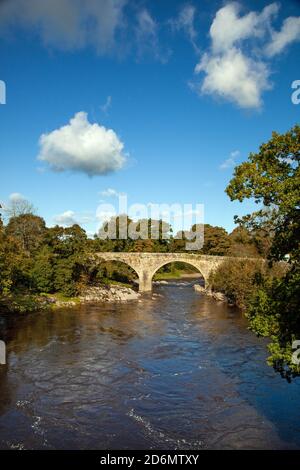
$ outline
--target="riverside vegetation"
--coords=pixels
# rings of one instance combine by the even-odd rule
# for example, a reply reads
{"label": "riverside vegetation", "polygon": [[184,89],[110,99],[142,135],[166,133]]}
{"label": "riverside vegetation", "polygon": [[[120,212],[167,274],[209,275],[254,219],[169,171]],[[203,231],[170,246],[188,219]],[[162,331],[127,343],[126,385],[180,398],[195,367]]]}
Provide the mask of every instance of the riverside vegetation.
{"label": "riverside vegetation", "polygon": [[[299,175],[300,127],[296,126],[284,135],[274,133],[269,142],[261,145],[258,153],[250,155],[247,161],[236,167],[233,177],[226,190],[231,200],[253,199],[261,206],[259,210],[240,219],[236,218],[237,227],[229,235],[224,228],[204,224],[204,245],[200,253],[214,255],[227,255],[244,259],[233,259],[224,263],[210,278],[210,288],[225,294],[231,304],[235,304],[244,310],[250,327],[256,334],[270,338],[268,362],[287,379],[300,374],[300,367],[292,362],[292,344],[295,339],[300,339],[300,276],[299,250],[300,228],[300,179]],[[90,292],[98,285],[103,287],[112,285],[126,287],[132,286],[136,277],[132,269],[121,263],[103,262],[95,265],[91,260],[91,253],[103,251],[166,252],[185,252],[185,238],[179,239],[173,237],[171,226],[160,220],[160,236],[158,240],[147,239],[103,240],[96,236],[88,238],[84,230],[77,224],[70,227],[46,227],[45,221],[36,214],[32,205],[25,201],[11,203],[10,207],[5,207],[6,224],[0,219],[0,303],[2,311],[27,312],[50,306],[49,299],[75,304],[84,291]],[[162,268],[156,275],[156,279],[174,278],[190,269],[180,263],[173,263]],[[162,238],[162,234],[168,231],[170,235],[169,241]],[[121,217],[128,217],[124,215],[117,218],[117,227]],[[154,223],[148,219],[149,228]]]}

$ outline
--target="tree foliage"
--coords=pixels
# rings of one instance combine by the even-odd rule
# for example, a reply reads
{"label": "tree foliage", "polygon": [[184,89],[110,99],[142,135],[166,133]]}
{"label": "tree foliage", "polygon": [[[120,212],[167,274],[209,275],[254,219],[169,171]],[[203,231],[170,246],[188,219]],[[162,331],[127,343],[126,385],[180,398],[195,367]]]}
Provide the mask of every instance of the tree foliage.
{"label": "tree foliage", "polygon": [[282,279],[266,279],[257,286],[257,291],[248,305],[248,316],[252,329],[258,334],[270,336],[271,342],[269,347],[271,354],[268,362],[288,378],[294,374],[300,374],[300,367],[292,362],[292,343],[294,339],[300,339],[300,292],[299,288],[300,254],[299,246],[300,240],[300,172],[299,168],[300,150],[300,127],[297,125],[283,135],[273,132],[272,137],[268,142],[261,145],[258,153],[251,153],[247,161],[235,168],[234,175],[226,190],[231,200],[242,200],[252,198],[262,206],[259,210],[239,220],[240,224],[247,228],[260,233],[269,232],[271,242],[268,252],[269,263],[282,260],[287,260],[290,268]]}
{"label": "tree foliage", "polygon": [[17,216],[11,217],[7,226],[6,227],[6,233],[10,235],[19,240],[24,250],[30,254],[32,254],[38,247],[40,245],[44,235],[46,226],[44,220],[40,217],[30,213],[25,213]]}

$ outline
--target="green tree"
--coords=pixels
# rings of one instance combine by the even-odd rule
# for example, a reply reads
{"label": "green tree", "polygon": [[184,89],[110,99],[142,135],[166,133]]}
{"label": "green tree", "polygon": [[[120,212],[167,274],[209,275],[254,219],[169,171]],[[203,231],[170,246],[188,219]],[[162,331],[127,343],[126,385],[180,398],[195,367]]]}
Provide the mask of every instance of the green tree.
{"label": "green tree", "polygon": [[25,265],[27,269],[26,256],[19,241],[15,238],[7,234],[4,228],[2,220],[0,215],[0,295],[5,296],[10,294],[21,281],[27,279],[24,271]]}
{"label": "green tree", "polygon": [[78,225],[76,224],[71,227],[65,228],[56,226],[47,230],[44,241],[53,255],[53,281],[54,289],[68,296],[74,296],[82,285],[82,280],[89,267],[88,259],[88,246],[86,232]]}
{"label": "green tree", "polygon": [[53,255],[51,251],[48,246],[43,246],[36,255],[35,258],[31,274],[34,287],[40,292],[44,292],[48,293],[53,292],[54,288],[53,277],[54,277],[53,262]]}
{"label": "green tree", "polygon": [[204,224],[204,243],[202,251],[204,254],[215,255],[224,255],[227,253],[230,246],[230,241],[228,235],[226,231],[223,227],[213,226],[208,224]]}
{"label": "green tree", "polygon": [[[201,252],[202,254],[215,255],[224,255],[228,252],[230,245],[230,240],[228,234],[224,228],[217,226],[213,226],[209,224],[204,224],[204,227],[202,226],[204,230],[204,243]],[[199,226],[193,225],[190,232],[195,232],[197,229],[200,230]]]}
{"label": "green tree", "polygon": [[272,137],[268,142],[261,145],[258,153],[250,153],[248,160],[235,168],[234,175],[226,190],[231,200],[242,200],[253,197],[254,201],[262,206],[259,210],[240,219],[242,225],[253,230],[269,231],[271,239],[271,244],[268,257],[271,262],[287,259],[291,267],[282,280],[272,280],[263,284],[254,297],[248,310],[251,327],[259,334],[271,335],[272,342],[269,347],[271,354],[268,362],[288,378],[292,374],[300,374],[300,367],[292,363],[292,343],[294,339],[300,339],[300,306],[299,283],[300,261],[300,172],[299,168],[300,150],[300,127],[297,125],[283,135],[273,132]]}

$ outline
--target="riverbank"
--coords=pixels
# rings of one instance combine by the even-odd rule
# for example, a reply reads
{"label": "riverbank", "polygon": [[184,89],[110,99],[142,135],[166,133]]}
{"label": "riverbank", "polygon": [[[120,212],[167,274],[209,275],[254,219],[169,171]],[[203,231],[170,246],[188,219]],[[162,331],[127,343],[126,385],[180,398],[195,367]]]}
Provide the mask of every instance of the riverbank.
{"label": "riverbank", "polygon": [[4,297],[0,301],[0,311],[5,314],[14,313],[20,314],[34,312],[47,309],[69,308],[87,303],[104,302],[125,302],[139,299],[140,294],[131,288],[120,284],[115,283],[101,286],[92,286],[85,288],[77,297],[67,297],[60,293],[49,294],[47,293],[42,293],[38,295],[33,295],[26,293],[16,294]]}
{"label": "riverbank", "polygon": [[139,300],[140,294],[131,288],[120,285],[113,284],[113,285],[104,286],[104,287],[95,286],[86,288],[79,297],[79,301],[82,303],[93,302],[112,302],[121,301],[121,302],[133,300]]}
{"label": "riverbank", "polygon": [[229,300],[224,293],[211,290],[204,287],[199,284],[195,284],[194,286],[194,290],[197,292],[205,295],[212,298],[217,301],[225,302],[230,306],[234,306],[234,304],[230,303]]}
{"label": "riverbank", "polygon": [[[4,298],[0,299],[0,312],[6,314],[14,313],[19,314],[34,312],[49,309],[71,308],[82,304],[104,302],[126,302],[139,300],[141,296],[138,292],[128,285],[114,281],[113,283],[97,286],[89,286],[83,289],[77,297],[68,297],[60,293],[43,293],[36,295],[25,293],[21,293],[8,296]],[[217,301],[225,302],[230,306],[232,306],[225,294],[207,289],[200,284],[194,284],[194,290],[199,293],[212,298]],[[154,285],[159,285],[167,284],[171,281],[186,280],[200,279],[198,273],[181,273],[179,277],[170,276],[171,273],[167,273],[168,275],[159,280],[152,281]]]}

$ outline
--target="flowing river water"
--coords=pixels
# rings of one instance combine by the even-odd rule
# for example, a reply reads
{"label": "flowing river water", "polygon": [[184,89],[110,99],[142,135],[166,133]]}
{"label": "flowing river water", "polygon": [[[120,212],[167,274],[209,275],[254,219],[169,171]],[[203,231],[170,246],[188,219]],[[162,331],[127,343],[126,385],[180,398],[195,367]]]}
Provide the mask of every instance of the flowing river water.
{"label": "flowing river water", "polygon": [[247,323],[240,313],[234,309],[194,292],[192,280],[154,286],[154,295],[127,303],[104,303],[22,316],[17,318],[0,316],[0,338],[7,342],[7,365],[0,367],[0,449],[6,449],[281,449],[300,448],[300,379],[288,383],[266,365],[266,342],[247,330]]}

